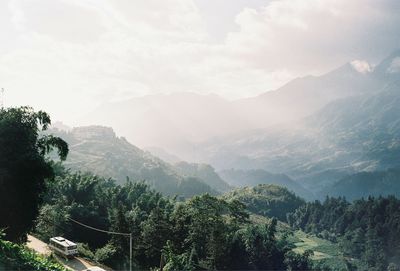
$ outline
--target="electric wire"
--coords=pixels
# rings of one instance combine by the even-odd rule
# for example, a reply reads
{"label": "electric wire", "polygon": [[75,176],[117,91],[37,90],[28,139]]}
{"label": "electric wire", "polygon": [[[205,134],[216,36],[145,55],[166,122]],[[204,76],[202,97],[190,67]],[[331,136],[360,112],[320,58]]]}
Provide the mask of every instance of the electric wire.
{"label": "electric wire", "polygon": [[101,229],[100,229],[90,226],[78,221],[71,218],[67,217],[67,219],[77,224],[90,229],[93,230],[104,233],[108,234],[121,235],[125,236],[129,236],[132,234],[130,233],[125,233],[109,231]]}

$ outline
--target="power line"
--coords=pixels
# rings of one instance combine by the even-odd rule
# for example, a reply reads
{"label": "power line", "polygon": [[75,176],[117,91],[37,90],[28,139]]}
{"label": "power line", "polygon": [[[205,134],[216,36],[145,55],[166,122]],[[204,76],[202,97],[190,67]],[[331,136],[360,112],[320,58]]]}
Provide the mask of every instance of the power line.
{"label": "power line", "polygon": [[96,228],[85,224],[81,222],[75,220],[71,218],[67,217],[67,219],[75,223],[87,228],[104,233],[118,235],[130,236],[132,234],[130,233],[126,233],[116,232],[108,231]]}
{"label": "power line", "polygon": [[[65,217],[69,220],[79,225],[87,228],[92,230],[108,234],[120,235],[124,236],[129,237],[130,241],[130,269],[128,270],[132,271],[132,249],[133,251],[132,243],[133,239],[132,237],[132,233],[126,233],[109,231],[101,229],[100,229],[90,226],[78,221],[68,217]],[[62,229],[65,231],[66,230],[59,226],[58,226],[54,223],[46,219],[43,219],[49,223],[53,224],[53,225]]]}
{"label": "power line", "polygon": [[130,241],[130,266],[129,270],[132,271],[132,233],[125,233],[108,231],[96,228],[85,224],[81,222],[75,220],[71,218],[67,217],[67,219],[79,225],[87,228],[93,230],[104,233],[109,234],[120,235],[129,237]]}

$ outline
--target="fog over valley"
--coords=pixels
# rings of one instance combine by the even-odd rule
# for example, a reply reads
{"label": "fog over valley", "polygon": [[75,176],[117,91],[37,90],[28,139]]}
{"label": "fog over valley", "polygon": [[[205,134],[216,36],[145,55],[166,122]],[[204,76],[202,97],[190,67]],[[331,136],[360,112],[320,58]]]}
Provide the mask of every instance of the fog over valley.
{"label": "fog over valley", "polygon": [[[230,101],[216,95],[204,95],[192,93],[178,93],[146,96],[121,102],[112,102],[102,105],[81,119],[82,126],[99,125],[113,128],[117,135],[125,137],[130,143],[146,150],[172,164],[182,161],[194,163],[209,164],[221,172],[232,169],[245,170],[264,170],[269,174],[286,174],[300,185],[296,192],[305,189],[309,192],[299,192],[309,198],[313,198],[320,193],[329,194],[329,187],[346,176],[360,172],[370,172],[386,170],[397,167],[399,161],[396,155],[398,148],[399,130],[397,118],[399,71],[393,69],[400,54],[396,50],[372,68],[361,70],[357,63],[348,63],[320,76],[308,76],[295,79],[275,90],[254,97]],[[265,177],[258,182],[264,182]],[[274,183],[279,183],[277,177]]]}
{"label": "fog over valley", "polygon": [[0,164],[0,270],[96,271],[115,270],[191,271],[198,270],[400,271],[400,0],[29,0],[2,0],[0,4]]}

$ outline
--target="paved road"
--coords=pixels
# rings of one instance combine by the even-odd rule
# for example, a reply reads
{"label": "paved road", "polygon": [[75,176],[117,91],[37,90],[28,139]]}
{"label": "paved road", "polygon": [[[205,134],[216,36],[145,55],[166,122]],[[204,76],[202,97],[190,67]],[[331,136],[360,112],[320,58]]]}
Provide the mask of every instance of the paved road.
{"label": "paved road", "polygon": [[[59,261],[67,268],[71,270],[78,271],[82,271],[90,267],[96,266],[83,259],[78,257],[75,257],[71,259],[65,259],[62,257],[56,256]],[[47,245],[47,244],[36,238],[28,234],[28,238],[27,247],[34,250],[38,253],[44,255],[50,255],[51,251]]]}

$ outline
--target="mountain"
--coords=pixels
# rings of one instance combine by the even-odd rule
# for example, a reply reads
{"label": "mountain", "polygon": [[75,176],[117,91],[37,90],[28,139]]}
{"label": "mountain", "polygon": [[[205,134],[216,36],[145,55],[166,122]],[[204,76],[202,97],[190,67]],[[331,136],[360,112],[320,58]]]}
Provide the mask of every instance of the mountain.
{"label": "mountain", "polygon": [[293,180],[285,174],[273,174],[264,170],[260,169],[252,170],[239,170],[231,169],[219,172],[219,175],[231,185],[238,187],[252,186],[256,186],[260,184],[270,184],[282,186],[300,196],[307,199],[313,199],[314,195],[309,191]]}
{"label": "mountain", "polygon": [[197,144],[215,138],[222,138],[255,129],[264,129],[275,125],[297,120],[314,113],[333,100],[358,94],[364,91],[367,86],[371,86],[375,83],[368,75],[359,72],[349,63],[333,71],[321,76],[311,76],[295,79],[277,90],[269,91],[255,97],[229,101],[216,95],[203,95],[192,93],[175,93],[164,95],[152,95],[121,101],[103,104],[94,111],[78,120],[81,125],[90,125],[97,124],[113,127],[117,133],[124,136],[130,141],[143,148],[150,146],[164,149],[187,161],[200,161],[202,157],[195,157],[198,151]]}
{"label": "mountain", "polygon": [[231,102],[214,95],[181,94],[161,95],[150,96],[104,105],[86,119],[96,119],[110,123],[116,122],[117,131],[140,145],[158,146],[187,161],[210,164],[218,171],[230,169],[253,170],[262,169],[273,174],[285,174],[315,194],[325,190],[343,177],[360,172],[382,171],[400,167],[400,94],[400,50],[391,54],[379,64],[366,70],[360,70],[354,62],[345,65],[324,75],[299,78],[274,91],[267,92],[254,98],[243,99]]}
{"label": "mountain", "polygon": [[246,121],[242,119],[240,112],[236,112],[230,102],[216,95],[202,95],[191,93],[174,93],[166,95],[154,95],[141,97],[119,102],[109,103],[102,105],[93,112],[82,118],[79,122],[85,125],[99,124],[113,127],[117,133],[124,136],[130,141],[142,147],[155,146],[169,151],[175,154],[179,152],[181,149],[191,151],[193,144],[207,139],[211,136],[223,136],[237,131],[238,127],[247,127]]}
{"label": "mountain", "polygon": [[274,91],[269,91],[258,96],[246,99],[242,99],[235,102],[235,104],[244,114],[248,114],[247,119],[258,120],[253,127],[255,129],[262,129],[274,124],[289,122],[298,120],[314,113],[329,103],[335,100],[363,93],[368,89],[377,84],[368,74],[358,71],[353,63],[348,63],[336,69],[320,76],[308,76],[295,79]]}
{"label": "mountain", "polygon": [[232,189],[230,185],[227,183],[216,173],[214,168],[207,164],[188,163],[182,161],[173,165],[174,167],[178,173],[179,173],[183,176],[196,177],[200,179],[211,187],[220,192],[226,192]]}
{"label": "mountain", "polygon": [[332,196],[343,196],[347,198],[345,199],[352,200],[359,199],[367,195],[374,196],[384,196],[393,195],[400,198],[400,169],[390,169],[386,171],[368,172],[362,172],[350,175],[343,178],[328,188],[323,193]]}
{"label": "mountain", "polygon": [[126,178],[136,181],[144,180],[148,183],[155,189],[167,195],[180,195],[186,197],[204,193],[216,194],[215,190],[201,180],[197,178],[189,176],[185,177],[177,173],[173,166],[145,151],[131,144],[124,138],[118,138],[112,128],[100,126],[87,126],[85,127],[76,127],[69,131],[51,130],[50,132],[59,136],[66,140],[69,145],[70,151],[67,160],[64,162],[65,166],[75,170],[85,171],[89,171],[107,178],[112,178],[116,180],[120,183],[125,182]]}
{"label": "mountain", "polygon": [[265,216],[278,218],[282,221],[286,221],[286,214],[291,213],[306,202],[293,193],[288,191],[287,189],[276,185],[266,184],[261,184],[254,187],[250,187],[240,188],[223,195],[223,198],[227,200],[237,200],[245,204],[248,210],[253,213]]}
{"label": "mountain", "polygon": [[400,69],[396,70],[400,56],[398,51],[387,58],[371,72],[367,74],[362,74],[366,84],[359,84],[360,88],[356,93],[330,102],[316,112],[300,120],[282,125],[276,125],[267,129],[260,129],[222,138],[216,138],[203,143],[196,148],[202,151],[195,154],[211,164],[219,170],[232,168],[243,169],[262,169],[274,173],[285,173],[293,179],[298,180],[308,189],[318,193],[345,176],[362,171],[377,171],[400,167]]}
{"label": "mountain", "polygon": [[149,152],[155,156],[156,156],[165,161],[171,164],[177,163],[183,160],[177,156],[173,154],[168,152],[162,148],[158,147],[147,147],[143,149]]}

